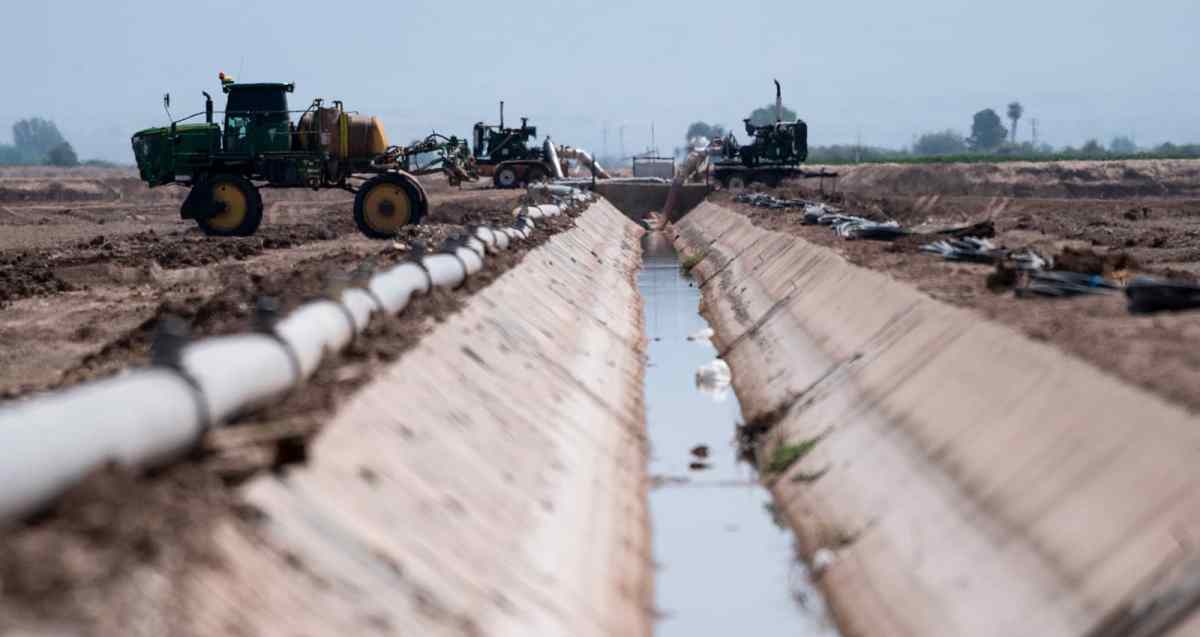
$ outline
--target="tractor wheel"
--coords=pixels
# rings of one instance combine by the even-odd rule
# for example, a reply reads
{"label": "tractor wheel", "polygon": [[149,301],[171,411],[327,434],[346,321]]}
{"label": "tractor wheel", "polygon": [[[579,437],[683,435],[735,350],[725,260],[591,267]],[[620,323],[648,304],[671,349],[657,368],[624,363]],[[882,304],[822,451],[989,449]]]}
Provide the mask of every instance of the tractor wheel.
{"label": "tractor wheel", "polygon": [[393,238],[401,227],[410,224],[418,224],[426,212],[427,204],[414,184],[405,176],[394,174],[383,174],[370,179],[360,187],[355,198],[354,211],[354,220],[360,231],[368,237],[378,239]]}
{"label": "tractor wheel", "polygon": [[767,173],[762,175],[759,179],[765,186],[772,189],[777,187],[781,184],[781,179],[780,175],[772,173]]}
{"label": "tractor wheel", "polygon": [[728,178],[726,183],[729,190],[742,190],[746,188],[749,182],[745,176],[741,175],[733,175]]}
{"label": "tractor wheel", "polygon": [[234,175],[217,175],[205,182],[197,185],[196,188],[207,188],[216,212],[210,216],[196,218],[198,225],[208,236],[249,236],[254,234],[261,223],[263,214],[263,203],[258,189],[247,179]]}
{"label": "tractor wheel", "polygon": [[535,166],[530,168],[526,175],[525,182],[528,184],[533,184],[548,182],[549,174],[542,168]]}
{"label": "tractor wheel", "polygon": [[519,186],[520,179],[514,166],[503,166],[496,171],[494,178],[494,183],[497,188],[515,188]]}

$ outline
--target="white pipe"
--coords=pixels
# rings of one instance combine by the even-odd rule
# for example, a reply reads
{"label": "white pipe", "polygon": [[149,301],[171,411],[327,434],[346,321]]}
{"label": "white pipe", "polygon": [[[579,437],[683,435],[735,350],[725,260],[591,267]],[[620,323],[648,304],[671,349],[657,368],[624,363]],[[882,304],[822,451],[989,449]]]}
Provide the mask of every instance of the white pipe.
{"label": "white pipe", "polygon": [[498,235],[491,227],[481,226],[475,229],[474,237],[483,242],[489,252],[495,252],[503,249],[508,246],[502,247],[498,245]]}
{"label": "white pipe", "polygon": [[488,251],[488,246],[480,238],[473,236],[468,238],[465,244],[467,248],[473,251],[482,258]]}
{"label": "white pipe", "polygon": [[302,379],[294,371],[290,353],[281,341],[259,333],[208,338],[186,346],[181,353],[181,366],[195,381],[206,401],[210,422],[224,422],[241,412],[259,406],[284,393]]}
{"label": "white pipe", "polygon": [[[159,368],[131,372],[0,408],[0,448],[6,457],[0,464],[0,522],[27,514],[110,460],[132,466],[160,463],[194,446],[205,426],[215,426],[290,391],[314,373],[326,354],[342,350],[368,323],[374,311],[396,314],[405,308],[413,295],[429,291],[430,284],[454,289],[483,268],[486,250],[507,250],[517,239],[528,238],[537,225],[527,216],[515,228],[480,228],[453,254],[431,254],[418,263],[405,263],[372,276],[365,289],[347,288],[336,301],[324,299],[306,303],[275,324],[272,334],[245,334],[204,339],[185,346],[179,355],[179,369]],[[558,205],[533,206],[539,216],[552,217],[563,213]]]}
{"label": "white pipe", "polygon": [[483,268],[483,262],[479,253],[466,247],[460,247],[455,250],[454,254],[462,263],[465,268],[465,274],[468,276],[478,273]]}
{"label": "white pipe", "polygon": [[320,300],[303,305],[278,322],[274,328],[275,334],[287,344],[297,359],[302,377],[307,378],[314,373],[326,351],[339,351],[353,339],[354,328],[341,305],[330,300]]}
{"label": "white pipe", "polygon": [[457,288],[464,281],[466,274],[463,264],[456,255],[446,254],[435,254],[424,258],[422,262],[426,268],[434,285],[440,287]]}
{"label": "white pipe", "polygon": [[582,193],[582,191],[574,187],[560,184],[537,183],[528,185],[527,190],[532,194],[539,191],[549,195],[567,197]]}
{"label": "white pipe", "polygon": [[509,248],[511,241],[511,237],[506,233],[501,230],[494,229],[490,229],[494,237],[496,247],[500,250],[506,250]]}
{"label": "white pipe", "polygon": [[362,288],[347,288],[342,294],[340,299],[342,304],[353,319],[355,334],[360,333],[365,330],[370,321],[372,314],[380,308],[372,295]]}
{"label": "white pipe", "polygon": [[202,433],[201,410],[195,390],[175,372],[161,369],[143,369],[21,402],[0,411],[3,459],[0,463],[0,521],[29,514],[94,470],[110,462],[151,465],[164,461],[192,444]]}
{"label": "white pipe", "polygon": [[423,293],[427,291],[429,281],[423,267],[413,263],[405,263],[373,276],[368,284],[368,288],[381,303],[383,311],[390,315],[397,314],[404,309],[412,296],[418,293]]}

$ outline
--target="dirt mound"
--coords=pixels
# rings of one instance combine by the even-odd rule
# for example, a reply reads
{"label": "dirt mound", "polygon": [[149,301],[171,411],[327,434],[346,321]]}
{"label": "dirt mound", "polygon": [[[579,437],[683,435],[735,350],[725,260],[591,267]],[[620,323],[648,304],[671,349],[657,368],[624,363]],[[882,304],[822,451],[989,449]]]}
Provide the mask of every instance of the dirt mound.
{"label": "dirt mound", "polygon": [[1093,198],[1200,196],[1200,160],[1130,160],[1120,161],[1020,162],[956,164],[867,164],[852,166],[824,166],[839,173],[838,189],[846,193],[875,196],[916,196],[923,195]]}
{"label": "dirt mound", "polygon": [[59,278],[47,264],[36,255],[23,254],[7,255],[0,254],[0,309],[15,299],[54,294],[73,289],[69,283]]}

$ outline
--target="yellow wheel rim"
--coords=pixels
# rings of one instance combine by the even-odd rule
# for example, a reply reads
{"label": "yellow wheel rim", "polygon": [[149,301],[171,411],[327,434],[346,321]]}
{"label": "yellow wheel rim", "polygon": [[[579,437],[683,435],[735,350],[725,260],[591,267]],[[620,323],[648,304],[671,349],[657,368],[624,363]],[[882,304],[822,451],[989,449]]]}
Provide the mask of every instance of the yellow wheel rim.
{"label": "yellow wheel rim", "polygon": [[363,206],[363,212],[364,220],[368,226],[377,232],[387,234],[395,233],[400,227],[409,223],[411,216],[411,201],[405,189],[399,185],[385,183],[376,186],[367,193]]}
{"label": "yellow wheel rim", "polygon": [[249,206],[246,195],[237,185],[229,183],[219,183],[213,189],[212,197],[214,202],[224,203],[224,208],[222,212],[208,219],[208,225],[213,228],[224,231],[232,231],[240,227],[246,218]]}

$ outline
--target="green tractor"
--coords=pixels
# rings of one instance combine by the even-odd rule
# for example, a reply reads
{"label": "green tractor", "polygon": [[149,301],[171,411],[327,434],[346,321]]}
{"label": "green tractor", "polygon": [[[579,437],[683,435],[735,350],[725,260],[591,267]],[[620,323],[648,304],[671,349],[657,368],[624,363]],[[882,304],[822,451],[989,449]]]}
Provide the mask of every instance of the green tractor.
{"label": "green tractor", "polygon": [[[254,234],[263,219],[263,203],[258,188],[337,188],[355,192],[354,219],[359,229],[370,238],[389,238],[403,225],[420,223],[428,208],[428,198],[416,175],[444,172],[453,184],[476,177],[467,141],[435,134],[409,147],[389,146],[379,119],[346,112],[339,100],[328,107],[318,98],[304,111],[289,111],[287,95],[294,91],[294,84],[268,83],[237,83],[222,73],[219,77],[227,97],[223,126],[214,122],[213,99],[205,92],[205,111],[172,122],[169,126],[142,130],[133,135],[132,144],[141,178],[151,187],[177,183],[191,189],[181,208],[181,218],[194,220],[207,235],[242,236]],[[432,155],[434,159],[414,166],[415,159]],[[163,98],[169,114],[169,95]],[[189,122],[203,116],[203,123]]]}
{"label": "green tractor", "polygon": [[500,125],[490,125],[480,121],[474,125],[474,161],[481,175],[492,177],[496,188],[516,188],[524,184],[548,180],[553,172],[542,146],[529,143],[537,137],[537,127],[528,125],[528,118],[521,117],[521,128],[506,128],[504,124],[504,101],[500,105]]}

